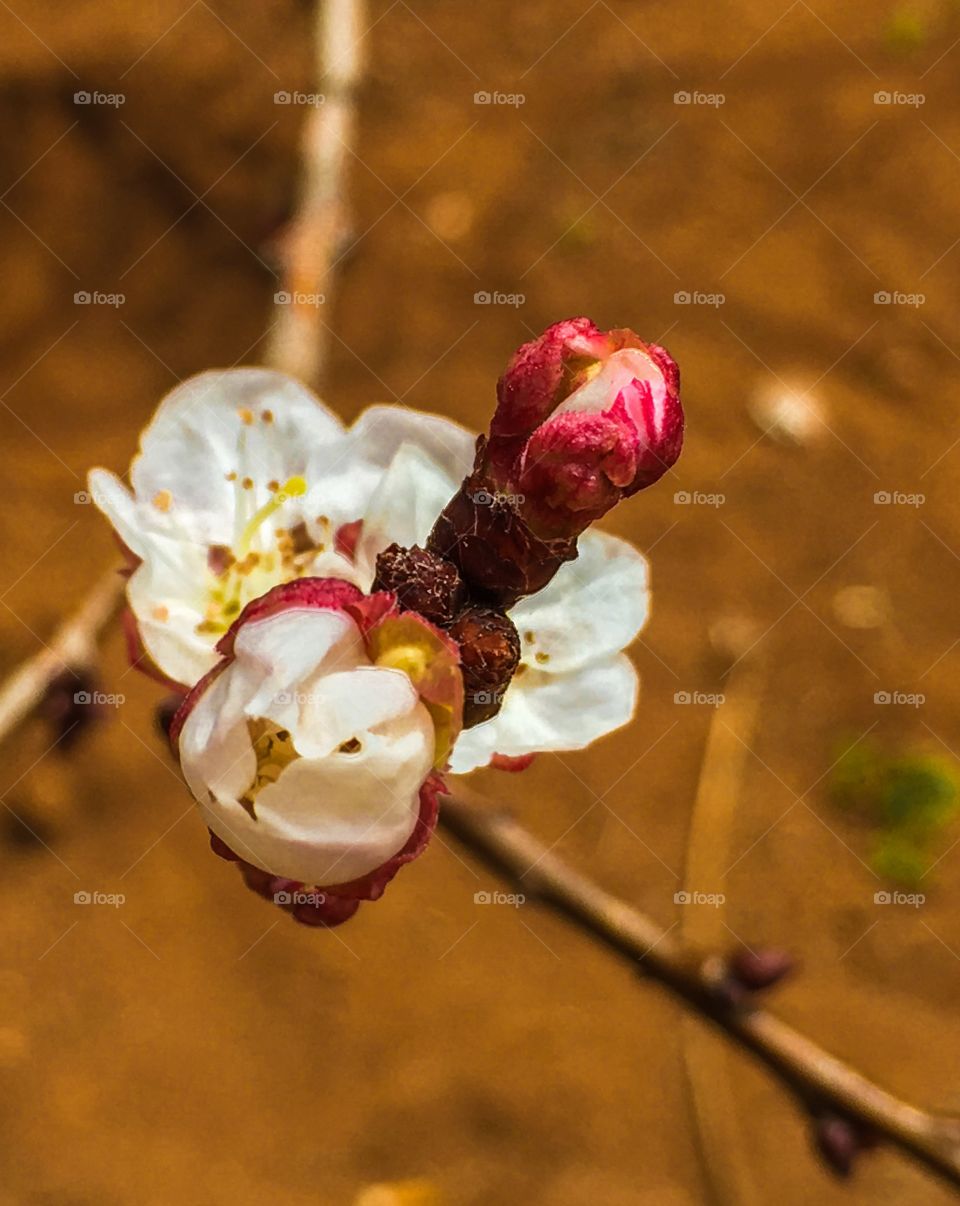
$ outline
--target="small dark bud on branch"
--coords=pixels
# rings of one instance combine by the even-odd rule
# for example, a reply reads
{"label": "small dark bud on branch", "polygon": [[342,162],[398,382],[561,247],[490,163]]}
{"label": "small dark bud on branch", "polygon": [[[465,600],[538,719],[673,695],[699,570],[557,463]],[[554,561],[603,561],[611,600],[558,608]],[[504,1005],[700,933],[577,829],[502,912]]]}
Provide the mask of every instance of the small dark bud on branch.
{"label": "small dark bud on branch", "polygon": [[104,712],[98,680],[89,668],[78,668],[74,670],[65,669],[48,685],[40,704],[40,714],[53,730],[62,749],[70,748],[91,724],[102,717]]}
{"label": "small dark bud on branch", "polygon": [[748,990],[757,991],[772,987],[795,969],[795,960],[788,952],[777,949],[765,949],[759,951],[739,950],[729,958],[729,974],[741,985]]}
{"label": "small dark bud on branch", "polygon": [[490,718],[498,712],[505,692],[519,663],[521,648],[519,636],[511,620],[501,612],[490,608],[474,607],[464,612],[449,629],[451,636],[459,643],[464,684],[464,727],[468,728]]}
{"label": "small dark bud on branch", "polygon": [[161,735],[169,741],[172,722],[183,701],[183,696],[169,695],[156,704],[154,711],[154,720],[157,728]]}
{"label": "small dark bud on branch", "polygon": [[389,591],[396,595],[398,602],[403,610],[416,612],[437,625],[447,627],[466,603],[466,589],[455,565],[438,554],[416,546],[404,548],[394,543],[378,555],[372,591]]}
{"label": "small dark bud on branch", "polygon": [[863,1143],[856,1127],[850,1121],[835,1115],[824,1115],[816,1119],[814,1135],[817,1148],[827,1164],[841,1177],[847,1177],[851,1174],[856,1157],[863,1148]]}

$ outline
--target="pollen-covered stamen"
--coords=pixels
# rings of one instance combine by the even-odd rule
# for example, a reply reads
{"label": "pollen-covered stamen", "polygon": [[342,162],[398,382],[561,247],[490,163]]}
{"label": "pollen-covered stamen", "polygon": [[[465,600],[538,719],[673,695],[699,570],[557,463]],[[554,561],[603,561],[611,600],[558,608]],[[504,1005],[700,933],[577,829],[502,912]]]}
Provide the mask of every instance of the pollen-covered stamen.
{"label": "pollen-covered stamen", "polygon": [[256,770],[251,784],[239,799],[239,803],[255,818],[256,814],[255,807],[257,797],[264,788],[277,782],[284,769],[299,757],[289,732],[267,719],[259,718],[247,721],[247,726],[256,759]]}
{"label": "pollen-covered stamen", "polygon": [[240,537],[237,552],[239,557],[243,557],[250,549],[254,538],[267,519],[278,511],[290,497],[303,497],[307,490],[307,485],[303,476],[295,476],[290,478],[270,500],[257,510],[245,526]]}
{"label": "pollen-covered stamen", "polygon": [[275,531],[276,549],[269,548],[261,538],[267,521],[278,512],[289,499],[301,497],[307,493],[307,482],[297,474],[275,490],[271,498],[256,511],[239,531],[234,547],[212,546],[208,553],[208,565],[215,578],[208,591],[205,619],[197,626],[198,633],[224,634],[246,603],[264,593],[281,580],[299,576],[305,571],[316,552],[323,549],[307,540],[298,544],[292,537],[303,525],[299,525],[290,532],[279,529]]}

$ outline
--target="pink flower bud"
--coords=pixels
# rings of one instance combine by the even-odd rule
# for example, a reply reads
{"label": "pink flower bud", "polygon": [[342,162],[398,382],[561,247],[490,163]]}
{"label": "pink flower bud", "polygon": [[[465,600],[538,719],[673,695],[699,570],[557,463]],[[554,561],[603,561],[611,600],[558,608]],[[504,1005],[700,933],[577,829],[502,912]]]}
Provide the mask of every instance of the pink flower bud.
{"label": "pink flower bud", "polygon": [[682,446],[683,422],[677,365],[662,347],[645,343],[629,329],[603,332],[586,317],[561,321],[518,350],[498,384],[498,404],[481,465],[492,484],[500,491],[516,497],[525,518],[539,535],[576,535],[620,500],[657,481],[676,462]]}

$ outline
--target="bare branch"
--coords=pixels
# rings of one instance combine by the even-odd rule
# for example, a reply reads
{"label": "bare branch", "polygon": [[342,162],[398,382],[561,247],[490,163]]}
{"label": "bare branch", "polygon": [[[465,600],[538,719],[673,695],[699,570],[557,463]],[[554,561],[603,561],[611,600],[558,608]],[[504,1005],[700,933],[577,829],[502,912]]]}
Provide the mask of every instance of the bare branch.
{"label": "bare branch", "polygon": [[655,921],[566,864],[512,818],[476,803],[446,796],[441,807],[441,823],[476,856],[521,889],[528,898],[558,912],[586,934],[627,959],[636,968],[671,991],[680,1001],[714,1024],[769,1067],[810,1111],[829,1109],[894,1144],[954,1185],[960,1187],[960,1119],[928,1113],[892,1095],[768,1011],[749,1003],[734,1003],[725,991],[727,964],[720,954],[704,957],[677,941]]}
{"label": "bare branch", "polygon": [[125,581],[116,569],[105,574],[90,591],[74,614],[62,623],[43,650],[23,662],[0,687],[0,742],[9,736],[36,708],[53,682],[66,671],[74,671],[91,665],[96,661],[98,636],[119,609]]}
{"label": "bare branch", "polygon": [[317,72],[323,92],[323,102],[310,107],[304,124],[302,149],[303,169],[298,208],[284,243],[284,281],[281,288],[289,300],[278,308],[278,320],[271,333],[266,361],[309,384],[316,385],[324,368],[325,326],[320,316],[322,297],[327,299],[336,249],[346,226],[343,190],[344,162],[352,142],[355,122],[354,92],[362,71],[363,0],[328,0],[316,6]]}

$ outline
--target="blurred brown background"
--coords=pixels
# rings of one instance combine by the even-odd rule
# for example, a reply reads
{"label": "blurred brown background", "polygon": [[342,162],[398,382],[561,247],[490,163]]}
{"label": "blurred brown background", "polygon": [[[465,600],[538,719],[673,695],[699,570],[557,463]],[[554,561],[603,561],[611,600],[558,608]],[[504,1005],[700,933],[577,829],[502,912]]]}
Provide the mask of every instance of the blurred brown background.
{"label": "blurred brown background", "polygon": [[[613,515],[606,526],[650,551],[655,613],[635,652],[644,692],[635,724],[584,753],[543,758],[523,776],[475,775],[477,787],[521,810],[537,833],[663,922],[698,928],[673,897],[683,887],[727,896],[718,921],[728,945],[774,943],[802,951],[804,972],[776,995],[782,1014],[892,1088],[931,1108],[960,1110],[956,1006],[960,969],[960,851],[944,839],[921,908],[878,907],[863,825],[834,808],[824,789],[841,742],[866,735],[951,757],[960,746],[956,645],[960,543],[957,468],[960,15],[951,3],[661,2],[372,0],[358,142],[349,169],[353,245],[323,319],[333,331],[325,397],[349,420],[372,402],[396,399],[482,427],[497,376],[513,347],[557,318],[583,313],[665,343],[682,365],[689,437],[678,471]],[[697,1023],[553,919],[533,910],[474,905],[474,892],[498,886],[444,839],[355,922],[331,935],[301,929],[240,888],[232,869],[216,860],[150,722],[158,689],[127,667],[120,637],[111,637],[102,685],[127,701],[68,753],[37,725],[7,749],[0,781],[5,810],[0,961],[0,1201],[33,1206],[265,1202],[350,1204],[368,1183],[426,1176],[454,1206],[671,1206],[726,1201],[945,1203],[947,1191],[888,1151],[870,1158],[849,1188],[827,1179],[795,1107],[744,1057],[710,1046],[713,1122],[727,1129],[719,1152],[702,1145],[684,1069],[684,1043],[704,1051]],[[0,428],[4,450],[0,651],[5,668],[34,651],[114,552],[105,522],[75,498],[92,463],[123,470],[156,400],[179,379],[202,368],[256,362],[274,309],[271,246],[293,199],[302,106],[275,104],[276,91],[314,91],[307,2],[16,0],[0,4],[0,240]],[[712,707],[675,704],[676,693],[723,691],[707,634],[727,616],[749,617],[762,638],[750,654],[759,713],[736,806],[720,834],[689,825]],[[749,404],[787,383],[820,409],[799,446],[762,437]],[[706,841],[731,850],[723,884],[685,883],[685,866]],[[79,890],[125,894],[122,908],[74,905]],[[922,707],[875,704],[879,691],[923,693]],[[123,293],[122,306],[74,304],[77,291]],[[876,505],[877,491],[923,494],[923,505]],[[476,91],[523,93],[523,104],[476,104]],[[924,294],[923,304],[876,304],[877,291]],[[478,290],[523,295],[522,304],[474,304]],[[74,101],[81,91],[124,95],[122,106]],[[682,492],[723,495],[722,506],[674,501]],[[923,94],[924,103],[877,103],[875,93]],[[724,295],[718,304],[675,302],[680,292]],[[851,597],[881,612],[867,628]]]}

